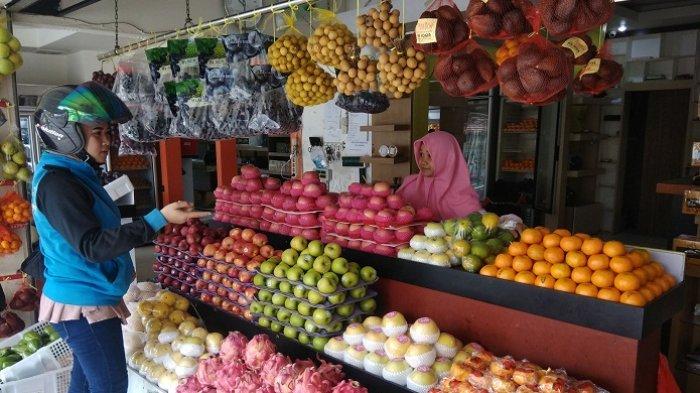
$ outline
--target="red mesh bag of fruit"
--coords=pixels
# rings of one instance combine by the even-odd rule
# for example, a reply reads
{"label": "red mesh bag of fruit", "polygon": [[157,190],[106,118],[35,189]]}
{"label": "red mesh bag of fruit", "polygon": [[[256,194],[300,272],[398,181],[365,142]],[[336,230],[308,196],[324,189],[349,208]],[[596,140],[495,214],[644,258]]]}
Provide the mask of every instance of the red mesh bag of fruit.
{"label": "red mesh bag of fruit", "polygon": [[597,56],[591,59],[584,68],[580,70],[574,79],[573,86],[575,92],[588,95],[598,95],[618,84],[621,80],[624,72],[622,66],[611,58],[607,46],[604,46],[599,52]]}
{"label": "red mesh bag of fruit", "polygon": [[16,291],[11,300],[9,304],[9,307],[14,310],[23,311],[33,311],[37,309],[40,300],[40,296],[36,289],[30,286],[25,282],[20,289]]}
{"label": "red mesh bag of fruit", "polygon": [[20,196],[17,192],[12,191],[4,195],[0,199],[0,212],[2,215],[2,221],[8,226],[14,228],[18,228],[26,225],[31,220],[31,204]]}
{"label": "red mesh bag of fruit", "polygon": [[540,35],[535,34],[519,45],[517,55],[506,60],[500,65],[497,74],[502,93],[513,101],[533,105],[544,105],[555,101],[564,94],[568,85],[573,81],[573,61],[567,54],[565,49],[550,42]]}
{"label": "red mesh bag of fruit", "polygon": [[452,0],[434,0],[426,10],[421,15],[417,23],[412,40],[413,48],[426,53],[435,55],[452,53],[459,50],[468,43],[470,32],[463,15]]}
{"label": "red mesh bag of fruit", "polygon": [[614,12],[614,0],[540,0],[537,6],[542,19],[542,23],[553,36],[567,37],[588,31],[595,27],[605,24],[612,16]]}
{"label": "red mesh bag of fruit", "polygon": [[558,41],[559,45],[569,50],[567,53],[571,58],[575,65],[585,65],[597,54],[597,48],[588,34],[583,34],[578,36],[574,36],[567,39]]}
{"label": "red mesh bag of fruit", "polygon": [[434,73],[435,77],[439,82],[447,94],[454,97],[469,97],[479,93],[487,91],[499,84],[496,77],[497,67],[495,63],[484,49],[475,41],[469,39],[469,43],[462,49],[448,55],[440,55],[436,64]]}
{"label": "red mesh bag of fruit", "polygon": [[529,0],[470,0],[467,10],[467,22],[471,30],[476,36],[488,39],[496,39],[501,40],[514,38],[520,35],[532,32],[532,27],[528,21],[528,16],[537,11]]}

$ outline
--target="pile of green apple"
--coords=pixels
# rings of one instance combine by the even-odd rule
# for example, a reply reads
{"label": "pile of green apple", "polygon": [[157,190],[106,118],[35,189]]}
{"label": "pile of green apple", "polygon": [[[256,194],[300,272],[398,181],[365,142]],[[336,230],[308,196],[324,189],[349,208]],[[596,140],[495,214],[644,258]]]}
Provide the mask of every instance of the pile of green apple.
{"label": "pile of green apple", "polygon": [[2,178],[8,180],[18,180],[26,182],[29,182],[31,178],[31,172],[28,167],[23,145],[14,137],[10,137],[0,145],[0,149],[5,156],[0,155],[0,164],[2,167]]}
{"label": "pile of green apple", "polygon": [[416,234],[410,241],[410,247],[402,249],[397,253],[399,258],[445,267],[455,267],[460,266],[465,270],[476,274],[484,264],[491,263],[515,238],[509,230],[499,227],[499,216],[493,213],[474,213],[464,218],[446,220],[440,223],[428,223],[424,229],[424,235]]}
{"label": "pile of green apple", "polygon": [[22,66],[23,60],[20,54],[21,46],[19,40],[15,37],[4,27],[0,27],[0,75],[7,76],[13,73]]}
{"label": "pile of green apple", "polygon": [[362,315],[369,314],[376,310],[377,304],[373,298],[376,294],[367,290],[367,286],[377,281],[377,271],[369,266],[362,267],[355,262],[350,262],[341,256],[342,248],[336,243],[324,244],[316,239],[310,242],[298,235],[291,240],[289,249],[283,251],[280,257],[273,256],[260,265],[259,272],[253,279],[253,284],[259,288],[255,301],[250,306],[251,313],[256,316],[258,324],[307,345],[311,345],[321,351],[329,337],[341,334],[347,324],[361,319]]}

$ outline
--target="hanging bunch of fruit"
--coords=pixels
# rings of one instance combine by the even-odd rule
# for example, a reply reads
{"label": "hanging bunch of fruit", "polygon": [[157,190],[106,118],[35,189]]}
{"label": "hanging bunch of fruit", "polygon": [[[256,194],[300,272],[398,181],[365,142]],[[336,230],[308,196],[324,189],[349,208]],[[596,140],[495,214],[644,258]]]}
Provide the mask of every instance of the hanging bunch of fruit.
{"label": "hanging bunch of fruit", "polygon": [[8,30],[3,27],[0,27],[0,75],[7,76],[12,74],[23,65],[23,60],[20,53],[21,45],[18,39],[11,34]]}
{"label": "hanging bunch of fruit", "polygon": [[104,73],[104,70],[99,70],[92,73],[92,81],[96,82],[102,85],[111,91],[114,85],[116,72],[113,74]]}
{"label": "hanging bunch of fruit", "polygon": [[389,49],[393,47],[393,41],[403,36],[403,29],[400,22],[400,11],[393,8],[391,0],[382,0],[378,8],[372,8],[365,14],[358,16],[356,20],[356,24],[359,32],[358,42],[359,46],[363,47],[368,44],[379,49]]}
{"label": "hanging bunch of fruit", "polygon": [[24,152],[22,144],[14,137],[9,137],[1,144],[0,149],[4,153],[4,157],[0,157],[0,161],[3,170],[2,177],[7,180],[17,180],[27,182],[29,182],[31,176],[31,172],[27,166],[26,156]]}
{"label": "hanging bunch of fruit", "polygon": [[0,200],[0,211],[2,214],[2,219],[4,223],[11,227],[17,227],[26,225],[31,220],[31,204],[17,193],[13,191],[4,195]]}
{"label": "hanging bunch of fruit", "polygon": [[427,59],[423,52],[412,47],[408,47],[403,50],[395,48],[390,51],[382,53],[379,57],[378,65],[381,84],[380,91],[390,97],[397,99],[410,94],[419,86],[427,74]]}

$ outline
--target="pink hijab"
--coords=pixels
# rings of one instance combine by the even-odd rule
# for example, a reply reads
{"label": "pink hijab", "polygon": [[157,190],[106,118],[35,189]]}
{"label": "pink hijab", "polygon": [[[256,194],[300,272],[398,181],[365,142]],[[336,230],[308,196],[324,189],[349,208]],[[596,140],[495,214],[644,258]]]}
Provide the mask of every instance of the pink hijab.
{"label": "pink hijab", "polygon": [[458,142],[451,134],[443,131],[435,131],[414,142],[414,154],[417,163],[419,161],[421,145],[425,144],[431,155],[434,167],[434,176],[430,177],[425,176],[421,173],[414,175],[407,176],[397,192],[409,203],[417,208],[424,207],[429,207],[442,219],[463,217],[481,209],[478,195],[471,185],[469,171]]}

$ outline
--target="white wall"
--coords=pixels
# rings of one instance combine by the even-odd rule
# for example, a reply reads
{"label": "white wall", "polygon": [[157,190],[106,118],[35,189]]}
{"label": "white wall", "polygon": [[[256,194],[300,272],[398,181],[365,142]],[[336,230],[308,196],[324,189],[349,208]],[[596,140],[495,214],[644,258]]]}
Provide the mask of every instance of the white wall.
{"label": "white wall", "polygon": [[[17,72],[17,81],[20,94],[37,94],[30,86],[54,86],[68,84],[78,84],[92,79],[92,71],[100,69],[101,64],[97,59],[98,51],[82,51],[70,54],[46,54],[23,52],[24,64]],[[113,66],[111,62],[104,64],[104,73],[113,72]]]}

